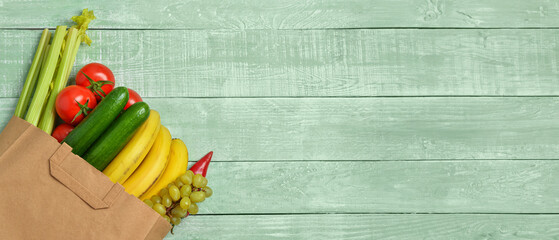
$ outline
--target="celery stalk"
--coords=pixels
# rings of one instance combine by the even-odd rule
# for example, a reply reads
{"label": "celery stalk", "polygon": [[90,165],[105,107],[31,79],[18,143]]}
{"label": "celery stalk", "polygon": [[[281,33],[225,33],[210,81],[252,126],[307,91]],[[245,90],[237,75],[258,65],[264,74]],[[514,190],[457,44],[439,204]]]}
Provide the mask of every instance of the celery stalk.
{"label": "celery stalk", "polygon": [[25,120],[32,124],[36,126],[39,122],[39,119],[41,116],[51,81],[54,74],[60,53],[60,49],[62,46],[62,42],[66,33],[66,26],[57,26],[46,58],[40,73],[35,92],[33,99],[25,117]]}
{"label": "celery stalk", "polygon": [[47,133],[51,134],[53,127],[55,119],[55,109],[54,107],[56,98],[59,92],[66,86],[70,72],[71,68],[74,63],[73,59],[74,59],[73,55],[76,44],[80,45],[77,40],[78,34],[78,30],[72,26],[68,31],[68,34],[66,38],[66,43],[64,47],[64,51],[57,70],[56,76],[54,79],[52,88],[46,105],[39,123],[38,127]]}
{"label": "celery stalk", "polygon": [[47,27],[43,31],[33,60],[27,76],[17,105],[16,110],[14,115],[20,118],[24,117],[28,107],[30,99],[36,84],[37,76],[38,76],[47,51],[46,49],[50,42],[51,34]]}
{"label": "celery stalk", "polygon": [[[76,43],[73,48],[71,53],[71,57],[70,62],[73,63],[74,63],[80,46],[82,41],[82,39],[81,41],[82,36],[81,34],[78,34],[76,41]],[[66,70],[67,76],[64,78],[68,79],[72,69],[73,65],[68,65]],[[79,33],[79,31],[77,32]]]}
{"label": "celery stalk", "polygon": [[[71,53],[71,58],[70,63],[74,63],[80,46],[82,42],[83,42],[89,45],[91,44],[91,39],[87,36],[86,31],[90,22],[96,18],[94,15],[93,11],[89,11],[87,8],[82,10],[82,15],[72,17],[72,20],[78,24],[71,27],[78,29],[77,40],[76,38],[77,43],[74,46],[74,48]],[[73,66],[72,65],[68,65],[66,80],[68,78],[70,73]]]}
{"label": "celery stalk", "polygon": [[66,31],[67,26],[57,26],[54,35],[51,45],[44,63],[40,73],[35,92],[33,99],[27,113],[25,120],[34,125],[37,126],[40,119],[41,115],[46,99],[49,88],[51,82],[58,63],[60,52],[61,47],[63,42]]}

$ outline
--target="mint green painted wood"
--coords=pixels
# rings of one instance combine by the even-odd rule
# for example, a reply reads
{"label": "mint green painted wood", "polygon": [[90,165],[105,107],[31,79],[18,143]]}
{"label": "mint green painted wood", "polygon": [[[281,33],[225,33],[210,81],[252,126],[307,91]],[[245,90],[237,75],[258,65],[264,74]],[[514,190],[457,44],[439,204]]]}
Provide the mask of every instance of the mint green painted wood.
{"label": "mint green painted wood", "polygon": [[[520,95],[559,95],[559,70],[555,64],[558,60],[559,30],[383,30],[271,31],[267,30],[233,31],[90,31],[93,45],[80,47],[72,77],[81,66],[93,61],[101,62],[113,69],[118,83],[137,90],[143,97],[256,97],[267,96],[280,97],[303,96],[439,96],[481,95],[485,96]],[[40,31],[24,31],[0,30],[0,37],[6,41],[0,41],[0,97],[18,97],[40,36]]]}
{"label": "mint green painted wood", "polygon": [[0,0],[0,28],[41,28],[46,26],[53,27],[67,22],[66,19],[79,13],[81,9],[87,7],[94,10],[99,19],[92,26],[101,28],[168,29],[308,29],[341,28],[404,27],[465,27],[469,28],[500,27],[557,27],[559,22],[559,6],[553,1],[501,0],[497,1],[477,0],[462,1],[454,0],[368,0],[364,1],[352,0],[230,0],[180,1],[126,0],[122,1],[100,0],[74,1],[37,1]]}
{"label": "mint green painted wood", "polygon": [[163,122],[174,135],[183,138],[191,148],[191,153],[200,156],[211,149],[216,151],[215,159],[221,161],[240,161],[359,160],[491,159],[557,159],[559,155],[559,131],[557,98],[284,98],[280,99],[266,98],[169,99],[146,99],[152,108],[161,112]]}
{"label": "mint green painted wood", "polygon": [[208,176],[215,195],[200,205],[200,215],[190,217],[165,239],[559,239],[559,123],[559,71],[556,65],[559,36],[559,5],[553,1],[529,1],[375,0],[371,1],[309,0],[188,1],[171,3],[163,1],[30,1],[0,0],[0,126],[4,125],[12,114],[42,28],[64,24],[83,7],[94,9],[99,18],[92,25],[93,46],[81,48],[74,71],[93,60],[105,63],[114,70],[118,83],[137,90],[153,108],[161,113],[163,123],[188,145],[191,164],[208,151],[215,150],[214,160]]}
{"label": "mint green painted wood", "polygon": [[[145,98],[151,108],[160,112],[163,124],[169,128],[173,136],[184,140],[194,161],[212,149],[216,152],[214,159],[218,161],[281,161],[330,160],[342,161],[353,160],[401,160],[516,159],[558,159],[559,153],[559,115],[558,98],[444,98],[213,98],[209,99],[189,98]],[[7,123],[15,108],[16,98],[0,101],[0,124]]]}
{"label": "mint green painted wood", "polygon": [[174,229],[174,234],[169,234],[166,239],[170,240],[197,239],[221,239],[225,240],[250,239],[299,239],[303,240],[342,239],[373,239],[377,240],[396,239],[400,240],[415,239],[446,240],[466,240],[493,239],[524,240],[528,239],[551,240],[559,238],[559,216],[555,215],[424,215],[414,215],[387,214],[373,215],[367,214],[357,215],[329,214],[327,215],[264,215],[196,216],[187,218],[184,222]]}

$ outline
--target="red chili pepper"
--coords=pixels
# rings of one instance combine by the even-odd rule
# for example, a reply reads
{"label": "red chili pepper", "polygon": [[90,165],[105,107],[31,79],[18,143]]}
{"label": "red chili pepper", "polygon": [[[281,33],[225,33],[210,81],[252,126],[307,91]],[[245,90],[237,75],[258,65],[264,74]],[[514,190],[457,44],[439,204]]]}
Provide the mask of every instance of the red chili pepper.
{"label": "red chili pepper", "polygon": [[200,174],[205,177],[213,154],[213,151],[210,151],[210,152],[200,159],[197,163],[193,165],[190,169],[194,174]]}

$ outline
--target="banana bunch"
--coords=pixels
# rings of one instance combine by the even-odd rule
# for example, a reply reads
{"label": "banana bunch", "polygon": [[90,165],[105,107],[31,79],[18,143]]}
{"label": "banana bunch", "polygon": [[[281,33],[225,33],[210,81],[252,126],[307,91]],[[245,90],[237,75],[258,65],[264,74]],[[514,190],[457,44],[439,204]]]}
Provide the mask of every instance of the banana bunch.
{"label": "banana bunch", "polygon": [[188,152],[186,146],[182,140],[178,139],[172,139],[169,131],[166,127],[161,125],[159,112],[151,110],[149,117],[138,130],[127,144],[121,151],[105,169],[103,173],[109,177],[113,182],[122,184],[128,193],[142,199],[155,194],[178,177],[186,172],[188,161]]}

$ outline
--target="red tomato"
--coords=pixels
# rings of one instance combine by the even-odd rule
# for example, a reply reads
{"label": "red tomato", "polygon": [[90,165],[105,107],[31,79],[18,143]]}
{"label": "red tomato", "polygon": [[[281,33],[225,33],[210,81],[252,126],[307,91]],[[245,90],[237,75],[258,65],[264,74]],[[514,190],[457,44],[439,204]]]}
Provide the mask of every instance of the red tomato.
{"label": "red tomato", "polygon": [[84,87],[75,85],[73,85],[65,88],[59,93],[56,99],[55,106],[57,112],[61,119],[67,123],[75,126],[82,121],[84,117],[96,107],[97,103],[95,96],[91,91]]}
{"label": "red tomato", "polygon": [[63,140],[74,128],[75,127],[71,125],[66,123],[63,123],[55,128],[53,131],[52,136],[56,139],[57,139],[59,143],[63,141]]}
{"label": "red tomato", "polygon": [[128,89],[129,95],[129,99],[127,103],[124,108],[124,110],[125,110],[132,105],[137,102],[141,102],[143,101],[141,97],[140,97],[138,93],[133,90],[129,88]]}
{"label": "red tomato", "polygon": [[91,90],[95,95],[96,99],[99,101],[109,93],[114,88],[115,82],[114,76],[112,72],[109,68],[102,64],[98,63],[91,63],[86,65],[80,69],[76,76],[76,85],[82,86],[87,88]]}

